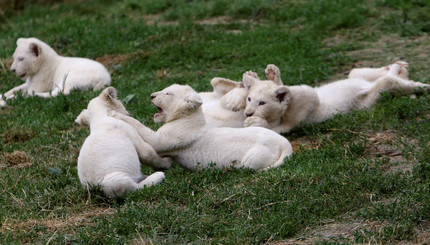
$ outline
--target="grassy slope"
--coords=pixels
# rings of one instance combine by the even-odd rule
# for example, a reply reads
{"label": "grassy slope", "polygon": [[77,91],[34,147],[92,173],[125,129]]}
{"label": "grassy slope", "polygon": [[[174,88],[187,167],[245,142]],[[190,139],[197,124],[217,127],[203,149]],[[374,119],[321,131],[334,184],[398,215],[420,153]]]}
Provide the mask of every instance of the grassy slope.
{"label": "grassy slope", "polygon": [[[76,161],[81,145],[89,131],[74,124],[75,117],[98,92],[76,93],[47,100],[38,98],[16,99],[0,112],[0,225],[0,240],[4,243],[59,243],[112,243],[136,241],[150,241],[158,243],[259,243],[280,241],[300,235],[306,237],[305,227],[317,227],[328,220],[341,220],[347,213],[351,220],[381,224],[380,229],[362,227],[349,237],[334,237],[330,241],[391,242],[399,240],[420,241],[422,231],[416,228],[429,222],[430,151],[429,146],[430,98],[427,94],[416,99],[384,95],[379,103],[371,109],[337,117],[320,125],[303,125],[285,136],[301,145],[297,153],[280,168],[264,172],[241,170],[188,172],[178,167],[166,171],[167,179],[161,185],[113,200],[103,199],[98,192],[88,194],[82,189],[77,178]],[[268,62],[280,66],[285,83],[316,85],[356,65],[386,65],[400,55],[410,62],[411,79],[429,82],[425,52],[430,46],[427,36],[430,30],[429,5],[422,1],[352,1],[348,0],[312,1],[136,1],[96,1],[28,6],[22,12],[0,16],[0,58],[4,68],[0,72],[0,92],[22,83],[6,69],[17,38],[23,36],[36,36],[55,47],[59,53],[70,56],[82,56],[101,59],[113,74],[113,85],[120,90],[120,98],[134,93],[136,97],[127,107],[132,115],[155,129],[151,116],[155,111],[149,102],[149,94],[173,83],[186,83],[201,91],[210,90],[210,78],[220,76],[239,80],[244,71],[253,70],[262,74]],[[143,167],[143,172],[150,173],[151,169]]]}

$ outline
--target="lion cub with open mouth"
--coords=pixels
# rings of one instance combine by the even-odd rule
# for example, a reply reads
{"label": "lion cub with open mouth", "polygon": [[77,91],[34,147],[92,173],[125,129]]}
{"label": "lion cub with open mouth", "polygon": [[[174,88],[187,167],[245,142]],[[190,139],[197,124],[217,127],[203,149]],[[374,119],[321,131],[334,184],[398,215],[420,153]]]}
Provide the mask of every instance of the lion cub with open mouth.
{"label": "lion cub with open mouth", "polygon": [[117,98],[117,91],[112,87],[108,87],[97,97],[91,100],[87,109],[84,109],[78,117],[76,122],[81,125],[88,124],[90,127],[90,134],[82,146],[78,159],[78,172],[79,178],[83,186],[87,188],[99,185],[107,197],[121,196],[125,193],[160,183],[165,177],[164,172],[156,172],[148,176],[144,176],[141,172],[141,163],[156,168],[168,168],[171,164],[171,159],[159,157],[152,147],[142,140],[135,129],[128,124],[120,120],[108,116],[108,111],[113,110],[122,115],[128,115],[127,110]]}
{"label": "lion cub with open mouth", "polygon": [[171,157],[177,163],[190,170],[209,167],[214,163],[216,168],[234,167],[238,169],[242,167],[259,170],[265,170],[282,165],[286,157],[292,155],[292,146],[286,138],[268,129],[259,127],[239,128],[214,127],[207,125],[201,108],[202,100],[198,93],[189,86],[174,84],[159,92],[153,93],[151,97],[152,103],[157,107],[158,111],[154,116],[154,121],[165,123],[155,132],[148,128],[132,117],[113,111],[109,112],[111,116],[123,120],[134,127],[145,141],[152,145],[159,155]]}

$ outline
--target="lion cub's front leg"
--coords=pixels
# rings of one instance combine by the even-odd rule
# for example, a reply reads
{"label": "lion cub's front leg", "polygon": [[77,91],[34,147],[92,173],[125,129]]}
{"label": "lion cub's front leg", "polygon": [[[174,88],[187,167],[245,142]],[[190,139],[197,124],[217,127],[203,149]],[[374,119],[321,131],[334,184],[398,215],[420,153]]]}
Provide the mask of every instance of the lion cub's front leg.
{"label": "lion cub's front leg", "polygon": [[151,167],[155,169],[167,169],[171,167],[173,163],[173,160],[169,157],[163,157],[165,158],[160,157],[152,146],[144,141],[140,136],[141,135],[129,135],[128,137],[132,140],[141,163]]}
{"label": "lion cub's front leg", "polygon": [[108,112],[108,115],[112,117],[123,121],[135,128],[139,135],[144,141],[149,143],[149,144],[155,148],[154,146],[159,144],[159,140],[157,136],[156,137],[156,132],[142,124],[141,122],[134,118],[117,112],[112,110],[112,111]]}
{"label": "lion cub's front leg", "polygon": [[220,104],[225,108],[232,111],[239,111],[244,109],[246,105],[246,99],[248,92],[245,88],[236,88],[232,90],[231,90],[220,99]]}
{"label": "lion cub's front leg", "polygon": [[15,87],[4,94],[5,99],[13,99],[15,97],[14,93],[20,91],[27,92],[28,87],[29,87],[27,83],[23,83],[25,84],[20,85],[16,87]]}
{"label": "lion cub's front leg", "polygon": [[281,79],[281,73],[279,69],[276,65],[272,64],[270,64],[266,67],[265,71],[265,74],[268,80],[275,82],[275,84],[279,85],[283,85],[283,83]]}
{"label": "lion cub's front leg", "polygon": [[[246,106],[246,98],[248,94],[248,90],[244,88],[243,84],[241,87],[235,88],[231,90],[222,97],[220,101],[220,104],[225,108],[232,111],[238,111],[243,110]],[[259,79],[259,78],[258,74],[252,71],[246,71],[243,75],[243,76],[247,75]]]}
{"label": "lion cub's front leg", "polygon": [[141,138],[150,145],[152,146],[157,153],[170,152],[168,151],[177,150],[185,145],[182,138],[175,138],[169,137],[161,133],[155,132],[151,129],[142,124],[141,122],[132,117],[124,115],[115,111],[110,111],[108,116],[110,116],[123,121],[127,123],[137,130],[138,133]]}

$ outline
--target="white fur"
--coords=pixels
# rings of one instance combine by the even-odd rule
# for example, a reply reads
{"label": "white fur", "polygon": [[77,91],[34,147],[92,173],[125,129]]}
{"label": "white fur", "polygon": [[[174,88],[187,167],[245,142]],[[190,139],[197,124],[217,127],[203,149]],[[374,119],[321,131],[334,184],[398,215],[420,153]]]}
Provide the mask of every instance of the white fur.
{"label": "white fur", "polygon": [[[365,68],[364,70],[357,69],[352,72],[352,77],[357,77],[334,82],[315,88],[306,85],[292,86],[279,85],[280,77],[280,71],[275,65],[269,65],[266,71],[269,70],[271,74],[271,78],[276,78],[277,82],[269,80],[261,81],[251,76],[244,76],[243,81],[246,87],[249,91],[246,106],[244,113],[248,117],[245,121],[245,126],[260,126],[272,129],[277,132],[288,132],[300,122],[317,123],[324,121],[331,118],[337,114],[344,114],[352,110],[367,108],[374,104],[380,97],[380,92],[387,92],[403,94],[411,94],[415,92],[426,91],[430,91],[430,85],[411,81],[401,78],[400,73],[403,77],[407,76],[407,62],[398,62],[389,66],[388,68],[374,69]],[[374,79],[374,81],[369,81],[359,77],[361,76],[370,79]],[[380,77],[376,79],[375,78],[379,73]]]}
{"label": "white fur", "polygon": [[61,93],[68,95],[73,90],[87,90],[91,88],[95,90],[101,89],[105,86],[110,84],[111,80],[110,74],[103,65],[98,62],[86,58],[64,57],[57,54],[50,46],[36,38],[19,38],[17,41],[17,47],[13,56],[14,60],[11,66],[11,70],[25,82],[25,83],[10,90],[0,97],[0,107],[7,105],[4,100],[14,98],[14,93],[20,91],[28,95],[37,95],[45,98],[57,95]]}
{"label": "white fur", "polygon": [[[397,62],[389,66],[387,66],[379,68],[356,68],[351,70],[348,74],[348,78],[360,78],[371,82],[375,81],[381,77],[389,74],[390,68],[396,65],[400,65],[400,69],[397,75],[401,78],[405,80],[409,80],[408,63],[404,61],[397,61]],[[271,80],[273,79],[268,79]]]}
{"label": "white fur", "polygon": [[113,110],[122,114],[128,115],[128,113],[120,101],[116,99],[116,90],[112,87],[108,87],[97,97],[91,100],[87,109],[83,110],[75,121],[80,124],[88,124],[90,127],[90,134],[82,146],[78,159],[78,173],[80,181],[85,188],[100,185],[104,193],[108,197],[122,196],[125,193],[160,183],[165,177],[163,172],[157,172],[147,177],[141,174],[141,162],[152,167],[161,167],[166,168],[170,167],[171,163],[170,159],[164,159],[160,158],[151,146],[143,141],[135,129],[128,124],[120,120],[108,116],[108,111]]}
{"label": "white fur", "polygon": [[[211,84],[213,88],[213,92],[203,92],[199,93],[203,101],[202,108],[207,124],[218,127],[229,127],[240,128],[244,126],[243,123],[246,118],[243,112],[245,105],[245,99],[248,92],[244,87],[243,83],[224,78],[216,77],[211,80]],[[247,71],[244,74],[258,78],[258,76],[255,72]]]}
{"label": "white fur", "polygon": [[288,140],[275,132],[261,127],[239,128],[214,127],[206,124],[204,116],[201,109],[202,99],[190,86],[175,84],[151,95],[153,104],[158,108],[159,112],[154,115],[154,122],[161,122],[165,124],[155,132],[143,125],[135,119],[113,111],[111,115],[123,120],[136,128],[143,139],[153,146],[159,155],[172,157],[175,162],[188,169],[192,170],[209,167],[214,163],[216,168],[223,168],[232,166],[238,168],[242,167],[261,170],[279,166],[284,163],[284,158],[292,154],[292,147]]}
{"label": "white fur", "polygon": [[[199,93],[203,103],[202,108],[204,115],[207,124],[212,125],[218,127],[243,127],[243,121],[246,120],[242,110],[235,111],[231,110],[225,105],[227,98],[231,98],[233,101],[237,98],[243,98],[247,95],[240,94],[246,92],[241,82],[236,82],[228,79],[215,77],[211,81],[211,85],[214,87],[213,92],[205,92]],[[241,101],[235,101],[235,103],[240,105]]]}

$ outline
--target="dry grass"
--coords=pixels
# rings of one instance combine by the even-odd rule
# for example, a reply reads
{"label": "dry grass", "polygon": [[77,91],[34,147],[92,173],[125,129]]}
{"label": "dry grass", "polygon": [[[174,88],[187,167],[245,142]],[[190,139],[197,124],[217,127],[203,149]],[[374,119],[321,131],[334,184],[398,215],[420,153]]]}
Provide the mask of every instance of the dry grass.
{"label": "dry grass", "polygon": [[115,213],[115,209],[108,207],[93,207],[87,206],[85,211],[81,212],[73,212],[73,210],[70,211],[71,213],[64,217],[49,218],[41,220],[30,219],[23,221],[22,220],[6,219],[1,226],[0,232],[20,230],[21,231],[31,230],[36,226],[41,226],[50,232],[62,232],[72,234],[74,233],[76,229],[82,226],[89,226],[93,225],[92,218],[96,217],[103,216],[111,215]]}

